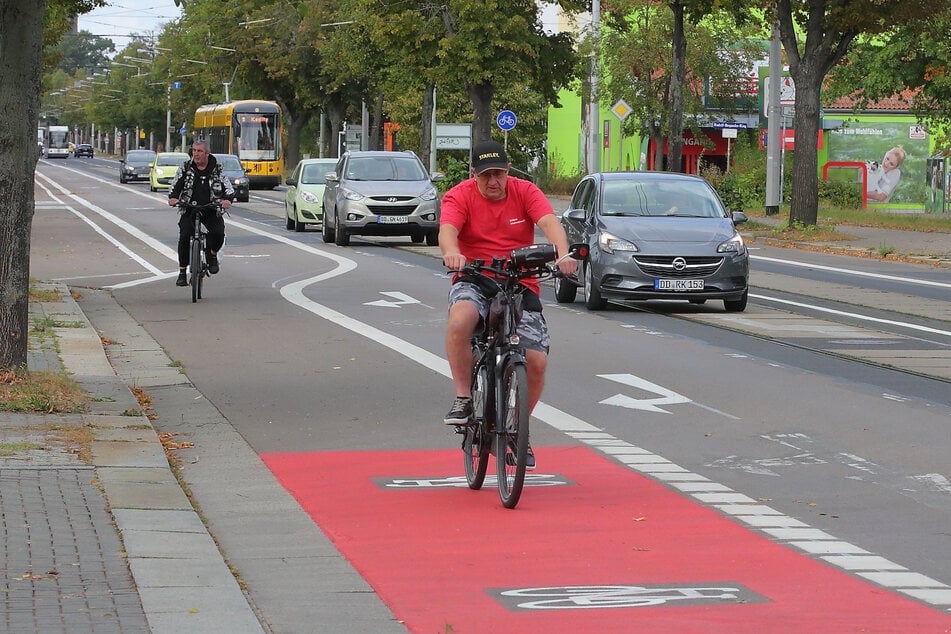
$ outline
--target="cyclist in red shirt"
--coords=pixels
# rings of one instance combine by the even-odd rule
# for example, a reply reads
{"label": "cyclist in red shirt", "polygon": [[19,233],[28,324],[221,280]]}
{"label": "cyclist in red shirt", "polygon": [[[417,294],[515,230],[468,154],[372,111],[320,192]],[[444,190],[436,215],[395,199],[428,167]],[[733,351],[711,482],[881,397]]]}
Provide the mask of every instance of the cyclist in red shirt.
{"label": "cyclist in red shirt", "polygon": [[[472,151],[471,177],[452,188],[442,197],[439,242],[445,267],[458,271],[468,262],[479,258],[489,263],[494,256],[506,258],[512,250],[535,243],[535,226],[540,228],[548,241],[556,247],[559,257],[568,253],[567,237],[548,200],[538,187],[529,181],[510,176],[506,152],[502,145],[494,141],[479,143]],[[445,418],[445,424],[463,425],[473,414],[470,385],[472,363],[471,338],[481,318],[486,318],[489,301],[475,284],[454,279],[449,295],[449,307],[446,341],[447,355],[457,396]],[[550,340],[540,301],[538,280],[530,278],[522,282],[531,292],[523,295],[523,316],[517,331],[526,353],[530,413],[542,394]],[[578,261],[566,258],[557,264],[564,275],[574,274]],[[529,447],[528,468],[534,468],[536,460]]]}

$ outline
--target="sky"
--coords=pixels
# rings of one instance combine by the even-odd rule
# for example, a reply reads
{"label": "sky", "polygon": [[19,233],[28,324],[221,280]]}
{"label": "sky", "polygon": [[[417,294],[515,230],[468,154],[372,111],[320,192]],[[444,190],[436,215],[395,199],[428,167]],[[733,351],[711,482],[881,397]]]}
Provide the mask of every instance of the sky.
{"label": "sky", "polygon": [[108,5],[78,17],[78,28],[100,36],[112,39],[117,52],[129,43],[131,34],[161,33],[162,24],[180,16],[180,8],[176,6],[173,0],[109,0]]}

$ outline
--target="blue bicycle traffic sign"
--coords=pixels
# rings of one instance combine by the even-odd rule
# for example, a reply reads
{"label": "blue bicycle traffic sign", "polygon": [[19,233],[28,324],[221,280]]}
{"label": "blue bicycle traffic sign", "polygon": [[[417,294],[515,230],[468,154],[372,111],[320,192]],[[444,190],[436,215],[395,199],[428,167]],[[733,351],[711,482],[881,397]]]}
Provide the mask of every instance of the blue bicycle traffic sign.
{"label": "blue bicycle traffic sign", "polygon": [[517,123],[517,118],[514,112],[507,110],[502,110],[497,117],[497,124],[500,129],[506,132],[515,128]]}

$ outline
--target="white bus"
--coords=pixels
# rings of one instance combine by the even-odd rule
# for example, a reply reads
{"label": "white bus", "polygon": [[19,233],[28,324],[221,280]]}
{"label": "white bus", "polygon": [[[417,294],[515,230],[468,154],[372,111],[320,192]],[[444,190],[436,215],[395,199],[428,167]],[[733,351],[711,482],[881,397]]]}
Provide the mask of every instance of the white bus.
{"label": "white bus", "polygon": [[58,125],[50,125],[48,128],[48,136],[46,150],[46,154],[47,158],[69,158],[69,145],[68,136],[70,130],[68,126]]}

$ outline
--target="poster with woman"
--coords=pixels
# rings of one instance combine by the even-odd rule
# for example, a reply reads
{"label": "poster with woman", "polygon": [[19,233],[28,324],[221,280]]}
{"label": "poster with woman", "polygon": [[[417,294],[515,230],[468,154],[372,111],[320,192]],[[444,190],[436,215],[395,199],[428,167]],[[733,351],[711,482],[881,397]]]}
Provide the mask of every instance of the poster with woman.
{"label": "poster with woman", "polygon": [[863,120],[859,121],[847,121],[842,127],[829,131],[828,160],[858,162],[864,164],[866,193],[869,207],[924,210],[929,193],[926,181],[926,162],[930,155],[928,138],[922,127],[913,122]]}

